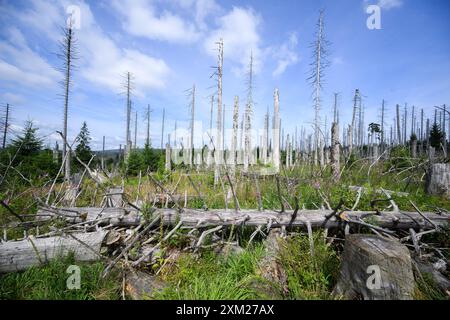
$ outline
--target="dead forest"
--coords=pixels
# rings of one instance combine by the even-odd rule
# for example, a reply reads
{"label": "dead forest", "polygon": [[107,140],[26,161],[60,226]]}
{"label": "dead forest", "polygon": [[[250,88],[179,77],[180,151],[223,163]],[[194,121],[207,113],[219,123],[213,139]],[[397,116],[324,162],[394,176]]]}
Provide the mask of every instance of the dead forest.
{"label": "dead forest", "polygon": [[[427,110],[404,103],[388,104],[380,97],[379,119],[366,118],[362,91],[355,89],[351,106],[339,102],[339,94],[334,94],[334,106],[323,106],[323,77],[326,72],[327,41],[321,12],[318,20],[311,73],[313,124],[297,126],[292,132],[283,123],[282,88],[274,88],[272,105],[261,124],[254,121],[253,56],[249,60],[245,98],[234,96],[233,114],[225,114],[222,93],[223,62],[226,57],[226,41],[218,38],[216,65],[212,76],[215,91],[210,98],[211,110],[207,142],[195,146],[196,84],[188,91],[190,128],[185,136],[176,136],[178,131],[168,132],[163,113],[161,141],[151,143],[150,104],[146,110],[144,125],[147,135],[145,148],[139,148],[136,142],[138,115],[132,112],[134,75],[128,71],[123,78],[125,97],[125,144],[111,156],[106,149],[90,151],[87,126],[73,142],[67,138],[72,74],[77,55],[74,38],[77,33],[69,26],[65,29],[60,56],[63,71],[64,121],[60,136],[61,146],[42,151],[35,127],[29,123],[22,136],[9,140],[10,105],[5,106],[0,173],[0,298],[39,299],[355,299],[450,299],[449,265],[450,171],[449,155],[450,111],[445,104]],[[82,266],[81,291],[72,291],[66,287],[68,265]],[[57,292],[52,296],[26,284],[40,281]],[[343,123],[338,115],[341,108],[352,109],[351,123]]]}

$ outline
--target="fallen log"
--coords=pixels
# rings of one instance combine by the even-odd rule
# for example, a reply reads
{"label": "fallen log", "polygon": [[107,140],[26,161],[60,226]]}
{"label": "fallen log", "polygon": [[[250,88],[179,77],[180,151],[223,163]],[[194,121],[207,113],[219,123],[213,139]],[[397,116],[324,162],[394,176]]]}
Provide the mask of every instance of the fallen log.
{"label": "fallen log", "polygon": [[120,227],[127,227],[138,226],[141,222],[142,217],[136,209],[132,208],[119,208],[111,207],[107,208],[89,207],[65,207],[63,208],[53,209],[45,208],[39,209],[36,215],[37,220],[42,221],[46,221],[56,217],[65,217],[66,222],[76,224],[74,223],[90,222],[93,224],[97,223],[102,226],[109,225]]}
{"label": "fallen log", "polygon": [[[271,225],[275,227],[289,226],[307,228],[308,223],[314,228],[330,228],[341,227],[347,224],[364,222],[378,227],[392,230],[427,229],[434,228],[427,220],[432,221],[434,225],[440,226],[447,225],[450,219],[450,214],[439,214],[428,212],[419,213],[402,211],[396,212],[385,211],[381,212],[373,211],[347,211],[327,219],[326,217],[333,213],[333,210],[299,210],[294,220],[293,218],[294,211],[286,211],[282,213],[275,211],[242,210],[237,212],[233,210],[211,209],[207,211],[192,209],[184,209],[180,212],[176,209],[156,209],[152,216],[160,215],[164,225],[176,225],[180,220],[185,227],[206,227],[222,225],[235,225],[258,226]],[[74,223],[85,221],[94,221],[101,225],[111,224],[117,226],[138,226],[141,222],[142,216],[135,208],[80,208],[60,208],[57,214],[45,208],[38,211],[37,215],[45,219],[54,215],[67,215],[67,221]]]}
{"label": "fallen log", "polygon": [[26,239],[18,241],[9,241],[0,243],[0,273],[19,271],[24,270],[32,266],[36,266],[44,264],[55,258],[65,256],[73,252],[76,261],[92,261],[99,260],[101,256],[100,251],[103,242],[107,234],[107,230],[88,233],[79,233],[65,234],[61,236],[42,238],[37,238],[29,237]]}

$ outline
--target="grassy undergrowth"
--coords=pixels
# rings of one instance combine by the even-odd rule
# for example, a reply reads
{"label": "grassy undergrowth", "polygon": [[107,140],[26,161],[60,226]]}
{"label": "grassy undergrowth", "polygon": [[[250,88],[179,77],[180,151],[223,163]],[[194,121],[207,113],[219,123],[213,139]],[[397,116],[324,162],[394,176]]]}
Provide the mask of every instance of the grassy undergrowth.
{"label": "grassy undergrowth", "polygon": [[[43,267],[33,267],[23,272],[16,272],[0,276],[0,299],[29,300],[85,300],[100,299],[105,300],[118,299],[121,286],[121,282],[114,274],[105,279],[101,279],[101,274],[104,268],[103,263],[85,263],[75,262],[73,256],[53,260]],[[70,265],[76,265],[80,267],[80,289],[67,289],[67,280],[71,275],[65,272]]]}
{"label": "grassy undergrowth", "polygon": [[270,283],[261,277],[260,261],[265,256],[264,246],[260,243],[238,254],[231,255],[227,257],[219,256],[210,251],[203,253],[199,259],[195,259],[192,255],[184,255],[176,266],[164,272],[162,277],[169,283],[168,287],[154,296],[155,299],[179,299],[184,300],[195,299],[231,299],[235,300],[246,299],[331,299],[331,291],[335,281],[339,266],[339,261],[333,249],[325,245],[320,233],[315,234],[315,254],[313,259],[310,254],[308,237],[302,236],[297,236],[279,241],[280,250],[276,260],[282,264],[287,276],[287,292],[283,292],[276,284]]}

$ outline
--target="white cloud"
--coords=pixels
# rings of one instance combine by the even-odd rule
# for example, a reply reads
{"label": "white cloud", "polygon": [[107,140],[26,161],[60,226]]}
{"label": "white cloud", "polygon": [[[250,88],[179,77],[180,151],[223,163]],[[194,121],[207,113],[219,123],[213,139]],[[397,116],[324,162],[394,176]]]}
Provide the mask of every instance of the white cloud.
{"label": "white cloud", "polygon": [[234,72],[238,72],[246,69],[250,58],[250,54],[253,53],[255,65],[254,64],[255,73],[259,70],[262,57],[262,50],[260,46],[261,41],[258,30],[262,20],[260,16],[250,8],[233,7],[233,9],[222,17],[218,18],[217,22],[218,28],[210,32],[204,43],[204,47],[208,54],[216,57],[215,44],[221,37],[224,42],[224,55],[226,59],[238,64],[239,68],[234,68]]}
{"label": "white cloud", "polygon": [[9,92],[6,92],[2,94],[1,97],[2,102],[11,103],[9,104],[18,105],[22,104],[27,100],[21,95]]}
{"label": "white cloud", "polygon": [[160,14],[157,10],[151,3],[141,0],[124,0],[119,1],[114,1],[113,6],[125,19],[123,27],[129,34],[144,37],[151,39],[167,41],[177,43],[189,43],[197,41],[200,35],[195,25],[182,19],[183,18],[167,10],[163,10]]}
{"label": "white cloud", "polygon": [[[376,4],[378,6],[382,9],[389,10],[393,8],[397,8],[402,6],[403,4],[403,0],[378,0],[378,2]],[[368,5],[373,4],[375,4],[371,0],[365,0],[363,1],[365,9]]]}
{"label": "white cloud", "polygon": [[[77,68],[75,76],[80,75],[96,85],[110,89],[116,92],[121,91],[121,75],[128,71],[135,75],[135,82],[136,94],[142,96],[145,90],[164,87],[170,70],[164,60],[153,57],[140,51],[121,46],[106,35],[96,22],[89,6],[83,2],[77,3],[81,11],[81,28],[75,32],[80,59],[76,62]],[[0,77],[9,80],[13,79],[31,85],[52,85],[62,77],[45,60],[27,46],[23,36],[18,29],[11,28],[9,40],[0,42]],[[44,19],[43,10],[51,13],[47,21],[40,26],[38,30],[50,37],[51,42],[61,38],[60,32],[54,40],[52,32],[59,29],[61,20],[64,24],[67,17],[65,8],[72,3],[64,0],[54,2],[33,1],[33,7],[22,13],[12,12],[19,20],[24,22],[23,27],[34,27],[39,24],[40,20]],[[7,62],[1,60],[5,54],[11,58]]]}
{"label": "white cloud", "polygon": [[378,1],[377,5],[381,7],[383,9],[389,10],[389,9],[398,7],[402,6],[403,2],[402,0],[378,0]]}
{"label": "white cloud", "polygon": [[136,94],[142,96],[147,89],[163,88],[170,70],[164,60],[152,57],[139,51],[120,47],[108,36],[102,30],[94,21],[93,16],[88,5],[82,4],[81,9],[83,20],[83,27],[79,30],[78,37],[79,44],[83,54],[83,59],[87,63],[81,70],[82,75],[90,81],[96,84],[107,87],[117,92],[122,90],[120,76],[128,72],[134,74]]}
{"label": "white cloud", "polygon": [[273,72],[273,76],[278,76],[284,73],[288,66],[293,65],[297,63],[299,59],[296,49],[298,42],[297,33],[291,33],[287,42],[283,43],[280,47],[275,50],[273,55],[276,60],[277,58],[277,67]]}
{"label": "white cloud", "polygon": [[0,41],[0,79],[18,83],[33,87],[49,87],[55,85],[60,75],[48,62],[32,50],[29,47],[22,33],[16,28],[13,27],[7,30],[7,39],[3,41]]}

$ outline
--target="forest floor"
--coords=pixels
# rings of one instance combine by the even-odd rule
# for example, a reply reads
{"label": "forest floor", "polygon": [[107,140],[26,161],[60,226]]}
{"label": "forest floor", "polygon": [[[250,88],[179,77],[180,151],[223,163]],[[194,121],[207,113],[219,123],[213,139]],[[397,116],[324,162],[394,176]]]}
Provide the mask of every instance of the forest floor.
{"label": "forest floor", "polygon": [[[164,243],[155,261],[143,270],[165,283],[164,289],[156,291],[147,299],[340,299],[331,294],[339,273],[340,257],[345,235],[337,234],[333,243],[327,243],[321,230],[314,231],[314,259],[310,254],[310,246],[308,235],[300,230],[289,230],[288,236],[278,240],[279,250],[276,257],[286,273],[286,288],[268,281],[261,276],[261,262],[265,254],[263,236],[258,235],[249,243],[253,230],[247,227],[228,228],[222,235],[237,244],[227,252],[218,253],[214,247],[203,249],[195,253],[185,249],[189,239],[182,230]],[[251,174],[236,173],[233,185],[235,194],[241,209],[257,209],[259,193],[263,209],[280,210],[280,196],[284,206],[294,208],[297,199],[300,208],[315,209],[328,206],[334,208],[342,199],[344,207],[362,210],[387,210],[390,204],[382,189],[393,191],[391,198],[401,210],[415,211],[414,205],[421,211],[450,211],[450,201],[444,197],[427,195],[424,189],[426,159],[410,159],[400,152],[392,153],[390,159],[381,160],[374,164],[366,159],[349,161],[343,167],[340,181],[334,181],[329,168],[322,169],[306,165],[297,166],[291,169],[282,169],[277,182],[275,176],[257,177]],[[77,263],[81,268],[81,290],[69,290],[66,286],[66,268],[75,262],[72,256],[54,260],[47,265],[0,276],[0,299],[123,299],[122,271],[118,267],[104,280],[101,276],[106,263]],[[223,174],[215,186],[214,172],[178,169],[171,172],[157,172],[152,176],[168,190],[180,196],[180,205],[190,208],[201,208],[206,204],[208,208],[235,209],[234,200],[227,177]],[[45,199],[50,185],[41,186],[38,182],[32,185],[18,182],[16,187],[2,192],[2,199],[8,198],[11,209],[22,214],[34,214],[37,210],[36,196]],[[153,206],[151,196],[162,192],[149,176],[143,173],[139,176],[116,177],[111,185],[123,185],[128,201],[140,200],[144,207]],[[82,192],[76,202],[78,207],[99,206],[103,196],[91,179],[85,179],[82,184]],[[431,280],[425,277],[417,280],[416,299],[447,299],[446,295],[436,289]],[[437,244],[449,261],[450,230],[444,232],[423,236],[422,241]],[[23,238],[23,228],[6,229],[7,239]],[[5,225],[14,219],[0,207],[0,225]],[[58,184],[51,195],[51,200],[57,200]],[[354,187],[362,187],[360,194]],[[34,230],[30,229],[26,234],[33,234]],[[46,232],[44,225],[39,232]],[[445,275],[449,278],[448,267]],[[164,231],[161,226],[161,237]]]}

